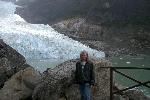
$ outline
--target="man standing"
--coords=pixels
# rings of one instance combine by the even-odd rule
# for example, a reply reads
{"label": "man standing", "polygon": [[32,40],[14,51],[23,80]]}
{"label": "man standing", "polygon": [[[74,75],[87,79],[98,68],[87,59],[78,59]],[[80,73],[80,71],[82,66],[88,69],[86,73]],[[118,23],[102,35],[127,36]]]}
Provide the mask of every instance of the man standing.
{"label": "man standing", "polygon": [[86,51],[82,51],[80,54],[80,62],[79,60],[76,64],[75,76],[75,80],[78,85],[79,83],[79,87],[81,95],[81,100],[92,100],[92,98],[91,87],[94,86],[95,80],[94,72],[93,68],[94,70],[93,66],[94,67],[92,62],[88,60],[88,53]]}

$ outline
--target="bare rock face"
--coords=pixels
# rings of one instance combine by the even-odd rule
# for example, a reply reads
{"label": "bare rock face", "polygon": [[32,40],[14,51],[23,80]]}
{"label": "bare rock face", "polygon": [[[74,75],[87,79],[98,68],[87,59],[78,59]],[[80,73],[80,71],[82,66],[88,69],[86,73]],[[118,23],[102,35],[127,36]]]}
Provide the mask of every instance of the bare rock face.
{"label": "bare rock face", "polygon": [[14,74],[20,70],[25,68],[29,66],[26,64],[26,61],[24,57],[15,50],[6,44],[1,40],[0,41],[0,87],[3,87],[5,81],[7,81],[7,79],[8,79]]}
{"label": "bare rock face", "polygon": [[[33,93],[33,100],[58,100],[62,98],[70,98],[71,95],[71,97],[72,98],[68,100],[79,100],[79,96],[78,98],[77,96],[79,93],[78,88],[77,90],[77,86],[72,86],[73,81],[72,80],[72,71],[75,70],[75,63],[78,61],[74,60],[71,60],[73,61],[68,61],[58,66],[53,69],[48,69],[48,70],[44,72],[45,76],[43,79],[42,83],[38,85],[35,89]],[[67,91],[72,91],[73,89],[74,93],[70,92],[69,92],[70,94],[70,95],[66,95],[66,93]],[[76,97],[75,99],[75,94],[76,96]]]}
{"label": "bare rock face", "polygon": [[81,18],[74,18],[66,20],[65,20],[51,26],[59,32],[64,34],[72,38],[82,40],[99,40],[99,41],[103,39],[104,38],[103,29],[102,29],[103,27],[96,25],[87,23],[86,20],[87,19]]}
{"label": "bare rock face", "polygon": [[[150,32],[149,28],[150,24],[150,12],[149,14],[150,6],[150,1],[148,0],[93,0],[38,0],[19,0],[16,4],[23,6],[16,9],[16,13],[26,20],[27,22],[31,23],[46,24],[53,25],[59,22],[70,19],[75,18],[84,18],[85,22],[88,22],[86,23],[85,23],[81,20],[73,21],[66,22],[67,26],[67,27],[61,23],[60,27],[56,25],[55,29],[61,33],[62,33],[72,38],[80,41],[85,39],[88,40],[92,40],[91,46],[93,49],[93,45],[95,45],[95,40],[97,41],[101,41],[107,44],[108,45],[104,45],[105,50],[110,56],[112,55],[127,54],[133,54],[149,52],[150,44]],[[94,46],[95,49],[99,48],[99,46]],[[86,44],[89,44],[85,40]],[[101,51],[104,48],[100,48]]]}
{"label": "bare rock face", "polygon": [[102,23],[109,22],[106,24],[110,24],[113,20],[116,23],[120,23],[120,21],[126,23],[131,23],[138,24],[136,23],[148,24],[149,22],[149,16],[150,16],[149,12],[150,6],[149,7],[150,1],[146,0],[121,0],[123,1],[117,0],[91,0],[60,0],[62,1],[56,0],[18,0],[18,2],[16,4],[23,6],[19,8],[18,7],[16,13],[20,15],[26,20],[31,23],[43,23],[48,24],[53,23],[64,20],[70,18],[76,17],[77,16],[81,16],[83,19],[83,17],[90,21],[94,21],[96,23]]}
{"label": "bare rock face", "polygon": [[32,95],[33,90],[34,88],[40,81],[41,76],[40,75],[36,70],[33,69],[35,68],[29,67],[23,70],[21,70],[15,74],[6,82],[5,83],[4,87],[0,90],[0,98],[1,96],[0,100],[24,100]]}
{"label": "bare rock face", "polygon": [[41,77],[38,72],[34,70],[31,66],[27,64],[25,58],[19,53],[11,47],[3,42],[3,40],[0,40],[0,89],[1,87],[0,94],[0,100],[16,100],[25,99],[29,97],[31,97],[33,90],[35,87],[39,82]]}
{"label": "bare rock face", "polygon": [[90,47],[95,49],[104,51],[107,54],[105,55],[114,56],[124,54],[132,54],[134,55],[140,53],[144,53],[149,52],[150,44],[150,31],[145,28],[142,26],[136,26],[128,24],[129,25],[122,26],[118,24],[118,26],[114,25],[113,24],[109,26],[101,25],[92,24],[87,22],[85,18],[71,18],[73,19],[64,20],[53,25],[51,26],[60,33],[63,34],[83,43],[84,44],[89,46]]}
{"label": "bare rock face", "polygon": [[[78,60],[73,60],[60,64],[62,65],[59,65],[53,69],[49,69],[46,71],[45,72],[45,77],[43,78],[43,82],[36,87],[33,93],[33,100],[67,100],[80,100],[80,95],[79,91],[78,86],[77,84],[74,84],[74,75],[75,65],[77,61]],[[99,67],[107,67],[112,65],[107,61],[102,61],[104,60],[98,61],[94,60],[96,77],[96,88],[94,92],[93,90],[94,100],[100,100],[104,99],[105,100],[109,99],[109,70],[107,69],[102,69]]]}
{"label": "bare rock face", "polygon": [[[91,1],[89,0],[60,0],[62,1],[56,0],[42,0],[44,1],[38,0],[18,0],[20,1],[15,3],[22,6],[21,9],[19,6],[16,10],[16,13],[20,15],[22,17],[28,22],[35,23],[40,23],[47,24],[51,22],[52,23],[56,22],[56,21],[68,18],[71,16],[75,16],[80,14],[85,14],[86,11],[86,14],[89,9],[90,9]],[[65,16],[68,15],[70,16]]]}

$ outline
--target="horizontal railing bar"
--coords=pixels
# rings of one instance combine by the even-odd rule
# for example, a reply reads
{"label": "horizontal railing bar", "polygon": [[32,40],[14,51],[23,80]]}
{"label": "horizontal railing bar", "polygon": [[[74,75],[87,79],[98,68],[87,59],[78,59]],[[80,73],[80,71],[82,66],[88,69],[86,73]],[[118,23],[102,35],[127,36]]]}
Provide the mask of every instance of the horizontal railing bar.
{"label": "horizontal railing bar", "polygon": [[[113,96],[113,94],[119,93],[127,90],[135,88],[135,87],[144,86],[148,88],[150,88],[150,86],[146,84],[150,83],[150,81],[145,82],[141,82],[131,77],[130,77],[127,75],[123,73],[116,70],[117,69],[136,69],[145,70],[149,70],[150,72],[150,68],[144,67],[140,68],[142,67],[114,67],[108,66],[110,67],[99,67],[105,69],[110,69],[111,72],[111,70],[117,72],[119,74],[120,74],[125,77],[135,82],[140,83],[138,84],[127,88],[117,91],[113,92],[113,90],[111,90],[111,86],[110,87],[110,100],[112,100],[111,96],[112,98]],[[112,75],[110,75],[110,77],[114,76]],[[114,85],[111,83],[110,83],[110,85]],[[110,79],[111,82],[111,78]]]}
{"label": "horizontal railing bar", "polygon": [[124,89],[113,92],[113,94],[119,93],[127,90],[132,89],[136,87],[138,87],[142,85],[146,85],[146,84],[150,83],[150,81],[146,81],[148,82],[143,82],[142,84],[138,84]]}
{"label": "horizontal railing bar", "polygon": [[101,68],[105,68],[118,69],[141,69],[146,70],[150,70],[150,68],[146,68],[134,67],[99,67]]}
{"label": "horizontal railing bar", "polygon": [[[118,72],[116,73],[120,74],[125,77],[131,80],[140,84],[141,84],[143,83],[139,81],[123,73],[119,71],[115,70],[113,71]],[[150,88],[150,86],[146,85],[143,86]]]}

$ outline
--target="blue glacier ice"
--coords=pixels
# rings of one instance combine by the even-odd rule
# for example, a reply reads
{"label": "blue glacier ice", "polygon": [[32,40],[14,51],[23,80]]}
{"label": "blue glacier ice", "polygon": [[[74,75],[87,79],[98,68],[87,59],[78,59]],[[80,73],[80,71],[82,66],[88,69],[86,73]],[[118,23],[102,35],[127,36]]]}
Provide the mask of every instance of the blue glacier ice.
{"label": "blue glacier ice", "polygon": [[104,52],[98,51],[90,48],[77,41],[73,40],[70,38],[62,34],[61,34],[54,30],[51,26],[47,25],[39,24],[32,24],[28,23],[22,18],[18,15],[14,14],[14,12],[16,7],[17,6],[12,3],[8,2],[4,2],[0,1],[0,38],[4,40],[4,41],[15,49],[20,53],[26,57],[26,59],[62,59],[65,61],[70,59],[74,59],[79,57],[79,53],[83,50],[84,50],[88,51],[89,55],[98,58],[102,58],[105,56]]}

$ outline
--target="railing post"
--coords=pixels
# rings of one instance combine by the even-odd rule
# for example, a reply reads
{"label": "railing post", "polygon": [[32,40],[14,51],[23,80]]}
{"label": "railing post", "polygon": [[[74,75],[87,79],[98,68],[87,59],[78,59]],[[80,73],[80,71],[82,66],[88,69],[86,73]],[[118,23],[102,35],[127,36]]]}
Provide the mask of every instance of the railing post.
{"label": "railing post", "polygon": [[113,68],[110,68],[110,100],[113,100]]}
{"label": "railing post", "polygon": [[[131,89],[136,88],[134,87],[138,87],[142,85],[148,88],[150,88],[148,84],[149,82],[150,84],[150,80],[146,82],[141,82],[125,74],[121,72],[116,70],[117,69],[141,69],[150,71],[150,68],[146,68],[134,67],[102,67],[100,68],[105,68],[109,69],[110,75],[110,87],[109,85],[110,91],[110,100],[113,100],[114,98],[114,94],[125,91]],[[114,71],[118,73],[119,74],[120,74],[125,77],[135,82],[139,83],[139,84],[126,88],[121,90],[115,91],[113,91],[113,73]]]}

